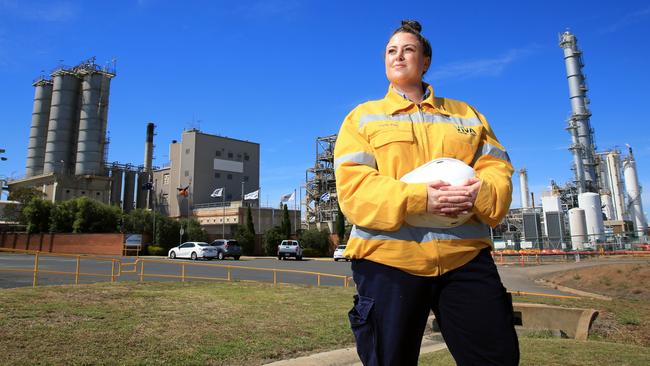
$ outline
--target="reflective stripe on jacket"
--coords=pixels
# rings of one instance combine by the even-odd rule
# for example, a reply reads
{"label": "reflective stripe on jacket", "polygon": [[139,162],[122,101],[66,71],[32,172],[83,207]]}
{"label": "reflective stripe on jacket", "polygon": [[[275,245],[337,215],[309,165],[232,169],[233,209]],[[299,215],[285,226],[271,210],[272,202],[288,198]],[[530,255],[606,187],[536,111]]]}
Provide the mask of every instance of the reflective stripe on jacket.
{"label": "reflective stripe on jacket", "polygon": [[[427,86],[430,95],[418,105],[402,97],[390,87],[384,99],[364,103],[356,107],[345,119],[340,129],[335,147],[334,159],[338,200],[342,210],[348,220],[354,225],[344,256],[357,259],[363,258],[404,270],[415,275],[436,276],[465,264],[483,248],[492,245],[488,225],[496,226],[507,213],[511,200],[512,189],[511,178],[513,171],[508,155],[483,116],[466,103],[434,96],[432,86]],[[482,182],[473,209],[474,215],[466,224],[449,229],[411,227],[404,222],[406,215],[426,212],[427,202],[426,184],[408,184],[398,181],[402,176],[426,162],[439,157],[452,157],[463,161],[473,167]]]}

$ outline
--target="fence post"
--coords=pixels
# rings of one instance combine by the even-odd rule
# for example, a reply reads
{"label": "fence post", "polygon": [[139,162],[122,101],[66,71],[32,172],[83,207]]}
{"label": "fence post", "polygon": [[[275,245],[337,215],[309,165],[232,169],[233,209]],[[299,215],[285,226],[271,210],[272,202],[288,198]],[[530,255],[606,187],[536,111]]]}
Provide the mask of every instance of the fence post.
{"label": "fence post", "polygon": [[77,255],[76,262],[75,280],[75,285],[78,285],[79,281],[80,269],[80,257],[81,256]]}
{"label": "fence post", "polygon": [[144,281],[144,266],[145,262],[143,260],[141,263],[141,264],[140,282],[142,282]]}
{"label": "fence post", "polygon": [[319,273],[317,276],[317,287],[320,287],[321,283],[321,276]]}
{"label": "fence post", "polygon": [[182,271],[181,276],[181,281],[184,282],[185,282],[185,266],[184,262],[181,266]]}
{"label": "fence post", "polygon": [[228,272],[227,270],[227,281],[232,281],[231,273],[231,269],[232,269],[229,265],[227,268]]}
{"label": "fence post", "polygon": [[111,281],[112,283],[115,282],[115,259],[112,259],[111,264]]}
{"label": "fence post", "polygon": [[277,287],[277,273],[275,269],[273,271],[273,281],[274,287]]}
{"label": "fence post", "polygon": [[37,276],[39,264],[39,252],[36,252],[35,257],[34,265],[33,284],[34,289],[37,285]]}

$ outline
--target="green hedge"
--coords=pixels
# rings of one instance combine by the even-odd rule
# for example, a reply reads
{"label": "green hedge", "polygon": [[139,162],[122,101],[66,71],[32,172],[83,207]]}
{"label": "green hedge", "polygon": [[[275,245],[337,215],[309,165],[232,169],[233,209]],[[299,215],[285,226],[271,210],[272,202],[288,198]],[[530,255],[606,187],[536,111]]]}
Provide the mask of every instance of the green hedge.
{"label": "green hedge", "polygon": [[160,246],[156,246],[150,245],[147,248],[147,253],[148,255],[157,256],[166,256],[167,254],[167,250],[164,248]]}

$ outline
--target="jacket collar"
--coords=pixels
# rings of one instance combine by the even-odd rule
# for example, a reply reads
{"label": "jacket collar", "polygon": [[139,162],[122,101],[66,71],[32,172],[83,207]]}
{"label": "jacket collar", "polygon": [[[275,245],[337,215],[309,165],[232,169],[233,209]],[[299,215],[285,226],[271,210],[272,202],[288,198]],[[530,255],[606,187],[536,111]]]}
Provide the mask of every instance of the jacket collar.
{"label": "jacket collar", "polygon": [[[397,91],[391,84],[388,88],[388,91],[384,99],[387,103],[389,113],[392,114],[409,109],[416,105],[416,104],[408,99],[402,94]],[[433,87],[427,83],[423,83],[423,85],[426,89],[425,94],[426,98],[419,104],[423,106],[428,106],[443,114],[450,114],[444,110],[441,98],[436,98],[434,94]]]}

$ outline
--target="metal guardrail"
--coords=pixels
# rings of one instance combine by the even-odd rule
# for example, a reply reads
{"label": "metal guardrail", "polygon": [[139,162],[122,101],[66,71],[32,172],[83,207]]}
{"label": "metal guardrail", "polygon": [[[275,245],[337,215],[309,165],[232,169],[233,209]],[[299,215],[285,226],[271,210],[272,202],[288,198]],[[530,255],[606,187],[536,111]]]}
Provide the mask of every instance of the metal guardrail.
{"label": "metal guardrail", "polygon": [[[341,279],[343,287],[348,288],[353,277],[307,271],[279,269],[274,269],[201,263],[183,262],[174,262],[163,260],[139,258],[132,262],[123,262],[122,259],[109,258],[87,255],[62,254],[27,250],[0,248],[0,252],[4,252],[34,255],[33,269],[11,268],[13,269],[0,268],[0,272],[33,273],[32,287],[37,287],[39,274],[50,274],[68,276],[74,276],[76,285],[82,276],[110,278],[110,282],[116,282],[124,274],[133,274],[137,276],[140,282],[144,282],[145,278],[165,278],[178,279],[182,282],[189,280],[225,281],[231,282],[235,279],[232,275],[232,270],[247,270],[273,273],[273,286],[285,283],[278,281],[278,273],[288,273],[312,275],[316,277],[318,287],[321,287],[321,278],[330,278]],[[76,268],[75,272],[46,270],[39,268],[41,257],[55,257],[76,258]],[[81,259],[99,262],[111,262],[111,274],[80,272]],[[186,271],[186,267],[199,267],[222,268],[227,270],[227,277],[189,276]],[[176,265],[182,267],[179,275],[158,274],[145,272],[145,263],[161,263],[169,265]],[[262,282],[257,280],[237,279],[242,282]]]}

